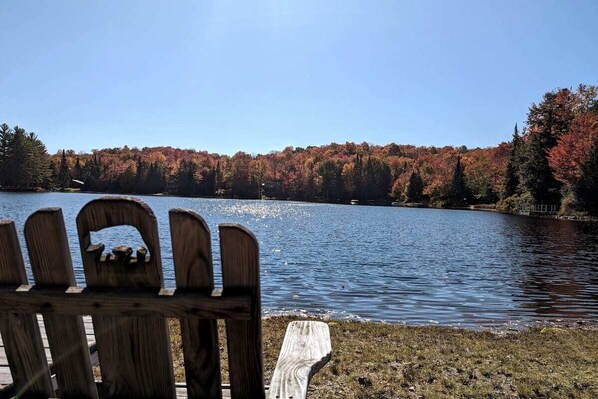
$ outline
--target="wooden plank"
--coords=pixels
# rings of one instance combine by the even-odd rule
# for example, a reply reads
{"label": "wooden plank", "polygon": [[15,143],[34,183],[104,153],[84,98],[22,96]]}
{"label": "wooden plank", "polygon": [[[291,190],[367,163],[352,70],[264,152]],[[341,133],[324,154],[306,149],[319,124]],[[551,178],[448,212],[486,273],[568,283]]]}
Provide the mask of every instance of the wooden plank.
{"label": "wooden plank", "polygon": [[[188,389],[183,385],[185,384],[178,384],[177,383],[176,388],[177,399],[185,399],[189,397],[188,394]],[[231,395],[230,386],[225,384],[226,385],[223,385],[221,390],[222,392],[222,398],[231,398]],[[268,394],[268,387],[266,387],[265,392],[266,397]]]}
{"label": "wooden plank", "polygon": [[[176,399],[185,399],[189,397],[188,390],[185,384],[178,383],[175,385],[176,389]],[[222,397],[225,398],[231,398],[230,385],[226,384],[221,385]],[[97,381],[98,391],[105,392],[102,381]],[[265,389],[266,396],[268,392],[268,386]]]}
{"label": "wooden plank", "polygon": [[[9,361],[11,374],[18,394],[26,398],[47,397],[54,395],[46,358],[44,352],[36,316],[32,314],[28,315],[23,314],[3,313],[0,317],[0,329],[7,357]],[[27,277],[14,222],[10,221],[0,221],[0,284],[7,285],[14,285],[27,284]]]}
{"label": "wooden plank", "polygon": [[[61,398],[98,398],[91,366],[88,344],[83,323],[82,317],[77,315],[67,315],[45,314],[44,319],[45,331],[52,355],[54,371]],[[33,213],[27,220],[25,226],[25,234],[31,267],[37,286],[75,286],[76,282],[61,208],[46,208]]]}
{"label": "wooden plank", "polygon": [[314,374],[329,361],[332,352],[329,329],[326,323],[314,321],[296,321],[289,323],[270,386],[269,399],[278,399],[287,398],[302,399],[306,398],[309,381]]}
{"label": "wooden plank", "polygon": [[[4,350],[1,339],[0,340],[0,398],[3,398],[6,391],[12,387],[13,382]],[[90,352],[91,363],[94,367],[99,365],[95,345],[95,338],[92,326],[91,318],[86,315],[83,319],[85,327],[86,336]],[[43,342],[45,330],[42,316],[39,314],[37,318]],[[46,341],[44,344],[44,348],[46,352],[47,359],[50,360],[51,356]],[[52,366],[50,363],[50,374],[52,374]]]}
{"label": "wooden plank", "polygon": [[259,258],[258,244],[254,235],[245,227],[235,224],[224,224],[219,227],[223,281],[223,293],[246,293],[252,295],[253,299],[251,313],[251,320],[245,321],[227,320],[226,323],[229,364],[229,372],[232,397],[236,399],[255,398],[264,398],[264,384],[261,321]]}
{"label": "wooden plank", "polygon": [[[91,287],[134,288],[161,288],[163,284],[161,258],[156,218],[150,208],[139,200],[121,197],[105,197],[91,201],[83,207],[77,218],[78,233],[87,285]],[[107,396],[114,398],[175,398],[174,378],[169,340],[167,321],[161,318],[93,316],[102,379],[107,389]],[[140,262],[132,262],[130,257],[116,254],[107,259],[101,257],[102,245],[91,247],[90,232],[118,225],[129,225],[137,228],[149,251],[149,257],[144,256]]]}
{"label": "wooden plank", "polygon": [[[204,220],[196,213],[189,210],[174,209],[169,212],[171,237],[177,289],[184,289],[207,293],[212,292],[214,285],[210,231]],[[195,399],[218,399],[222,397],[221,387],[220,358],[217,324],[217,320],[207,320],[196,317],[180,318],[185,371],[188,397]]]}
{"label": "wooden plank", "polygon": [[77,315],[154,317],[199,317],[207,319],[231,319],[248,320],[250,316],[252,297],[246,294],[239,294],[221,295],[217,291],[210,294],[198,291],[172,290],[157,288],[152,289],[120,288],[116,289],[71,287],[65,288],[41,288],[24,285],[17,287],[0,287],[0,312],[54,314]]}

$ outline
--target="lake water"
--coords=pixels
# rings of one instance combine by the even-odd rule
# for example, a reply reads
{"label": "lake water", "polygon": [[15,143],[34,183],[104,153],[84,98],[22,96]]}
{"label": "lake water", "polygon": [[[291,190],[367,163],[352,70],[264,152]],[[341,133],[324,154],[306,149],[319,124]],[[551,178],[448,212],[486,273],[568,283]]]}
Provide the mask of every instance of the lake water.
{"label": "lake water", "polygon": [[[168,223],[168,210],[177,207],[193,209],[203,216],[212,231],[214,260],[218,286],[220,282],[217,224],[227,222],[242,223],[254,232],[260,244],[262,298],[264,314],[288,312],[327,314],[334,318],[350,318],[414,324],[435,324],[471,327],[490,326],[520,326],[536,321],[567,319],[594,322],[598,319],[598,224],[523,217],[481,212],[302,203],[298,202],[209,199],[146,196],[141,198],[153,208],[159,222],[166,287],[174,287],[174,280]],[[27,216],[41,207],[57,206],[63,209],[78,281],[85,284],[76,237],[75,218],[82,206],[99,195],[54,193],[0,193],[0,218],[15,219],[24,249],[23,228]],[[102,231],[93,236],[93,241],[103,241],[108,249],[121,243],[136,247],[142,242],[134,228],[120,227]]]}

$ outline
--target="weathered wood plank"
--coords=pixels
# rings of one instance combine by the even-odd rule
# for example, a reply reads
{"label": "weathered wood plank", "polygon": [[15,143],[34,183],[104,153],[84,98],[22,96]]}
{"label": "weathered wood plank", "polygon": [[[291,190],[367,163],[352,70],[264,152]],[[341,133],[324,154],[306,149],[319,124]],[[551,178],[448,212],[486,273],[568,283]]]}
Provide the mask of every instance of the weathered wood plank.
{"label": "weathered wood plank", "polygon": [[329,329],[326,323],[314,321],[296,321],[289,323],[270,386],[269,399],[306,399],[309,381],[314,374],[329,361],[332,352]]}
{"label": "weathered wood plank", "polygon": [[[162,288],[163,282],[160,250],[156,218],[150,208],[139,200],[120,197],[106,197],[91,201],[83,207],[77,218],[77,226],[87,285],[91,287],[134,288]],[[107,389],[107,396],[114,398],[175,398],[174,378],[167,323],[165,319],[158,318],[93,316],[102,379]],[[127,256],[111,256],[108,260],[100,258],[102,245],[91,247],[92,251],[87,251],[91,244],[90,232],[118,225],[129,225],[137,228],[149,250],[149,257],[144,257],[143,261],[132,263]]]}
{"label": "weathered wood plank", "polygon": [[[174,209],[169,212],[171,237],[177,289],[191,290],[208,294],[212,292],[214,287],[210,231],[204,220],[195,212],[187,210]],[[217,321],[203,319],[196,317],[180,318],[185,371],[188,397],[195,399],[218,399],[222,397]]]}
{"label": "weathered wood plank", "polygon": [[[0,393],[11,387],[13,383],[5,353],[0,338]],[[92,327],[91,318],[86,315],[83,319],[86,326],[86,338],[89,346],[90,356],[92,366],[99,366],[95,343],[95,338]],[[50,367],[50,374],[53,374],[53,367],[51,363],[51,357],[49,348],[46,341],[44,344],[44,348]],[[37,318],[40,329],[42,340],[45,333],[45,329],[42,316],[39,314]],[[0,395],[0,399],[4,396]]]}
{"label": "weathered wood plank", "polygon": [[223,280],[223,293],[246,293],[252,295],[253,299],[251,312],[251,320],[245,321],[227,320],[226,324],[229,365],[229,372],[232,397],[236,399],[253,398],[264,398],[263,356],[262,347],[259,257],[258,243],[255,237],[248,229],[236,224],[222,224],[219,229]]}
{"label": "weathered wood plank", "polygon": [[[52,385],[36,316],[32,314],[28,315],[9,313],[2,313],[0,317],[0,329],[7,357],[10,365],[10,369],[17,393],[24,397],[48,397],[54,395]],[[10,221],[0,221],[0,280],[0,284],[9,285],[27,284],[27,276],[14,222]]]}
{"label": "weathered wood plank", "polygon": [[208,319],[235,319],[246,320],[250,318],[251,302],[251,296],[246,294],[238,294],[222,295],[218,292],[208,294],[199,291],[169,290],[159,288],[149,289],[117,289],[69,287],[65,288],[41,288],[23,285],[16,288],[12,287],[0,287],[0,312],[54,314],[110,316],[157,317],[188,317],[192,316]]}
{"label": "weathered wood plank", "polygon": [[[90,360],[88,344],[82,319],[80,315],[65,315],[45,314],[44,319],[45,332],[52,356],[52,361],[61,398],[98,398]],[[68,241],[61,209],[57,208],[40,209],[27,219],[25,226],[25,234],[31,267],[37,286],[75,286],[76,282],[74,274]]]}
{"label": "weathered wood plank", "polygon": [[[185,384],[181,384],[177,383],[176,386],[176,399],[186,399],[190,397],[188,393],[188,389],[187,389]],[[226,384],[221,385],[222,395],[223,398],[230,398],[231,396],[230,385]],[[97,381],[98,390],[103,393],[105,390],[101,381]],[[265,389],[266,396],[268,392],[268,386]]]}

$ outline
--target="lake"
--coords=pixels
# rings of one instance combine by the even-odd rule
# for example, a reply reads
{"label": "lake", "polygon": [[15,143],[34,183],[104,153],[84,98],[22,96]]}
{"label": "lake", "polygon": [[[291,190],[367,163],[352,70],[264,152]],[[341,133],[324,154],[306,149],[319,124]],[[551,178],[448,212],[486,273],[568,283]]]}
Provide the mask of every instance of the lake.
{"label": "lake", "polygon": [[[217,224],[228,222],[242,223],[254,232],[260,244],[262,298],[264,314],[275,314],[289,312],[327,315],[334,318],[472,327],[523,326],[535,321],[576,320],[595,322],[598,317],[598,224],[514,216],[488,212],[324,204],[278,201],[263,201],[140,196],[153,210],[159,222],[166,287],[174,287],[174,280],[167,210],[177,207],[193,209],[203,216],[212,231],[216,279],[220,283]],[[75,218],[82,206],[100,195],[59,193],[0,193],[0,218],[15,219],[24,250],[23,227],[27,216],[41,207],[62,207],[78,282],[85,285],[77,240]],[[141,237],[132,227],[106,229],[92,236],[92,241],[105,242],[107,249],[123,243],[135,248],[141,244]]]}

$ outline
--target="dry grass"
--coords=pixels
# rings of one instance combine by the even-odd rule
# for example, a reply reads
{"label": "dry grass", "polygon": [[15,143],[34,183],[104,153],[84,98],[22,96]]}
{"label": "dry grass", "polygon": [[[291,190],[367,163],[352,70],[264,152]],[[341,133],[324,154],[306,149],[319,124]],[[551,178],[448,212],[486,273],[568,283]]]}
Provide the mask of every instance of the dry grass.
{"label": "dry grass", "polygon": [[[598,331],[575,329],[534,329],[519,333],[502,335],[489,332],[480,332],[438,327],[409,327],[385,324],[330,321],[333,351],[332,361],[313,378],[310,390],[312,398],[578,398],[598,399]],[[270,379],[287,324],[292,317],[276,317],[263,321],[266,380]],[[184,380],[178,322],[171,325],[177,380]],[[223,374],[223,381],[227,381],[225,342],[221,346]]]}

